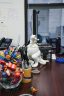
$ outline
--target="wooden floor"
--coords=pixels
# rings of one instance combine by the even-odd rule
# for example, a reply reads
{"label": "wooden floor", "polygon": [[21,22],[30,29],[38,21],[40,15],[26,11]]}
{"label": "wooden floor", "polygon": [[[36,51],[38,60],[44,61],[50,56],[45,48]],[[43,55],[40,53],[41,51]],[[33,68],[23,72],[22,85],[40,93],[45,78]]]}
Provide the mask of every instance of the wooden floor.
{"label": "wooden floor", "polygon": [[[45,67],[40,69],[40,74],[36,75],[33,75],[32,85],[38,89],[38,92],[33,96],[64,96],[64,64],[58,64],[53,61],[52,60],[51,64],[49,64]],[[30,87],[31,85],[25,87],[24,86],[19,89],[17,89],[17,90],[13,92],[11,91],[13,93],[10,93],[6,91],[2,90],[0,93],[0,96],[18,96],[23,93],[30,93],[26,90],[30,89]]]}

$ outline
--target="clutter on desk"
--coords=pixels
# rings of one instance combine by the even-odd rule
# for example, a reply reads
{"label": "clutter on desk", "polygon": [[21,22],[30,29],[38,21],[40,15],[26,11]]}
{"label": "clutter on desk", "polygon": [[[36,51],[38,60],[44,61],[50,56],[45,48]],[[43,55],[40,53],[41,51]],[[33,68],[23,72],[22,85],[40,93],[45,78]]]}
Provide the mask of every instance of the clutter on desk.
{"label": "clutter on desk", "polygon": [[55,61],[59,64],[64,64],[64,57],[57,57]]}
{"label": "clutter on desk", "polygon": [[11,46],[12,40],[13,39],[3,37],[0,41],[0,50],[3,50],[9,48],[10,44]]}
{"label": "clutter on desk", "polygon": [[[17,48],[12,46],[7,46],[9,47],[6,47],[1,50],[0,51],[0,84],[3,88],[8,89],[10,89],[18,87],[21,82],[26,83],[31,83],[32,81],[32,67],[30,61],[29,63],[29,59],[27,55],[27,47],[23,46],[25,47],[20,47],[18,50]],[[37,90],[35,88],[31,87],[32,93],[35,93]]]}
{"label": "clutter on desk", "polygon": [[27,47],[22,47],[21,49],[20,47],[18,51],[21,53],[22,59],[22,68],[24,73],[23,80],[24,83],[28,83],[32,81],[32,75],[31,77],[32,69],[31,64],[29,64],[29,60],[27,54]]}
{"label": "clutter on desk", "polygon": [[6,89],[9,89],[17,87],[22,80],[23,76],[23,71],[21,67],[22,62],[21,58],[21,54],[17,51],[14,49],[16,48],[10,47],[8,49],[2,50],[0,52],[0,85]]}
{"label": "clutter on desk", "polygon": [[38,89],[32,86],[31,88],[31,92],[34,93],[35,93],[39,90]]}
{"label": "clutter on desk", "polygon": [[37,39],[38,40],[36,36],[37,35],[31,35],[30,40],[30,42],[27,46],[27,55],[30,61],[31,60],[35,62],[33,63],[32,64],[33,69],[34,68],[38,66],[39,63],[43,65],[44,65],[48,62],[50,62],[48,60],[44,60],[41,56],[41,52],[37,43]]}

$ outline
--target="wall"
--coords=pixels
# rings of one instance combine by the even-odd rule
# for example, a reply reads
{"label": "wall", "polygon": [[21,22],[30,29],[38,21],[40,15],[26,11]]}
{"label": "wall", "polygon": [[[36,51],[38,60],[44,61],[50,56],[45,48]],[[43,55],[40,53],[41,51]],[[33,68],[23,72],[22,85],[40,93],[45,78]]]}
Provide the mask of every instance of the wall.
{"label": "wall", "polygon": [[24,38],[25,40],[24,36],[25,34],[24,19],[24,0],[0,0],[0,38],[5,37],[14,39],[13,40],[12,45],[16,45],[14,46],[18,45],[18,44],[22,46],[24,43]]}

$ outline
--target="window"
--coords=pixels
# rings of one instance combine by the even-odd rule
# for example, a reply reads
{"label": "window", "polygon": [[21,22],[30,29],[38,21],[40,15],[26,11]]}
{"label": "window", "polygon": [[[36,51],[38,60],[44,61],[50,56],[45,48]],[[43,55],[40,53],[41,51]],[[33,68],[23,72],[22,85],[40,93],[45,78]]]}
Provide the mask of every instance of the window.
{"label": "window", "polygon": [[[42,44],[45,36],[47,38],[45,39],[50,38],[57,38],[59,35],[61,39],[61,42],[62,42],[62,40],[62,39],[63,38],[62,35],[61,36],[62,31],[61,27],[64,26],[64,17],[63,19],[64,15],[64,4],[63,2],[62,4],[63,0],[44,0],[47,1],[51,2],[50,3],[50,4],[47,2],[47,4],[43,3],[45,1],[43,0],[40,0],[40,2],[42,1],[42,3],[41,3],[40,4],[38,0],[33,0],[35,1],[32,0],[32,3],[30,0],[28,0],[28,4],[29,2],[28,7],[28,41],[32,33],[34,34],[35,32],[36,36],[40,35],[42,38]],[[33,11],[34,13],[33,9],[34,11],[35,9],[35,16],[33,16]],[[61,47],[62,46],[64,45],[62,45],[63,44],[61,43]],[[35,18],[35,19],[32,18],[36,17]],[[53,1],[55,2],[52,2]],[[30,16],[32,17],[29,17]]]}
{"label": "window", "polygon": [[29,5],[31,3],[35,4],[34,3],[36,4],[37,3],[60,3],[64,0],[28,0]]}

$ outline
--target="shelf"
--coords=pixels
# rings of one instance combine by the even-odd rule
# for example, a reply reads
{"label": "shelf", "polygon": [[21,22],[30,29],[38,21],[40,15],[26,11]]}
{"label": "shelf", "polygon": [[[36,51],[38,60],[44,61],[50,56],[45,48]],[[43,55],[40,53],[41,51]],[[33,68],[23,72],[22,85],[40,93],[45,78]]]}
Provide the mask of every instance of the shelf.
{"label": "shelf", "polygon": [[28,4],[29,9],[33,9],[46,8],[50,8],[55,9],[58,8],[56,9],[60,8],[64,8],[64,3],[38,3],[34,4],[30,3],[32,4]]}

